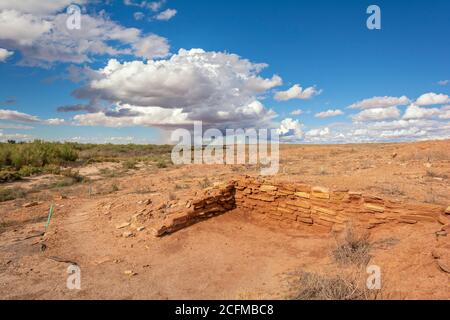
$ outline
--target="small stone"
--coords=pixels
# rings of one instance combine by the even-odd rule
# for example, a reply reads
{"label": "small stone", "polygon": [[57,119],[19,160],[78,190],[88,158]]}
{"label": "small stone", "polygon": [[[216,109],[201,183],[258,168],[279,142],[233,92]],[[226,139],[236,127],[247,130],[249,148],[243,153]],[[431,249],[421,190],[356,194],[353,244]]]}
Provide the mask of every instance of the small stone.
{"label": "small stone", "polygon": [[396,158],[398,154],[395,152],[392,154],[392,158],[395,159]]}
{"label": "small stone", "polygon": [[400,219],[399,222],[400,223],[412,224],[416,224],[417,222],[416,220],[404,219]]}
{"label": "small stone", "polygon": [[32,201],[34,202],[30,202],[23,205],[24,208],[27,208],[35,206],[39,204],[37,201]]}
{"label": "small stone", "polygon": [[139,226],[141,227],[137,227],[136,230],[139,232],[143,231],[145,228],[144,226]]}
{"label": "small stone", "polygon": [[450,266],[447,262],[442,259],[438,259],[437,262],[438,265],[441,270],[447,273],[450,273]]}
{"label": "small stone", "polygon": [[152,204],[152,200],[150,199],[148,199],[143,202],[145,205],[149,205]]}
{"label": "small stone", "polygon": [[116,226],[116,229],[122,229],[127,227],[130,226],[130,223],[124,222],[126,223],[122,223],[122,224]]}
{"label": "small stone", "polygon": [[136,273],[131,270],[127,270],[123,272],[125,273],[123,274],[130,276],[134,276],[138,274]]}
{"label": "small stone", "polygon": [[122,237],[127,238],[129,238],[135,235],[130,231],[125,231],[124,233],[123,231]]}
{"label": "small stone", "polygon": [[448,217],[441,215],[439,216],[438,217],[438,222],[443,225],[445,225],[450,224],[450,219]]}
{"label": "small stone", "polygon": [[406,220],[411,220],[427,222],[436,222],[436,219],[430,216],[421,215],[417,215],[412,214],[408,215],[403,215],[399,217]]}
{"label": "small stone", "polygon": [[448,206],[445,211],[445,214],[450,215],[450,206]]}
{"label": "small stone", "polygon": [[310,194],[306,192],[295,192],[294,195],[295,195],[302,198],[309,199],[310,199]]}
{"label": "small stone", "polygon": [[436,234],[436,236],[447,236],[447,232],[445,231],[440,230],[442,231],[438,231],[434,234]]}
{"label": "small stone", "polygon": [[313,187],[312,190],[312,196],[316,198],[323,199],[330,199],[329,189],[324,187]]}
{"label": "small stone", "polygon": [[383,213],[385,209],[383,208],[385,207],[377,205],[370,203],[365,203],[364,205],[367,210],[374,212]]}
{"label": "small stone", "polygon": [[278,189],[278,187],[270,185],[263,185],[260,187],[260,191],[265,192],[277,191]]}

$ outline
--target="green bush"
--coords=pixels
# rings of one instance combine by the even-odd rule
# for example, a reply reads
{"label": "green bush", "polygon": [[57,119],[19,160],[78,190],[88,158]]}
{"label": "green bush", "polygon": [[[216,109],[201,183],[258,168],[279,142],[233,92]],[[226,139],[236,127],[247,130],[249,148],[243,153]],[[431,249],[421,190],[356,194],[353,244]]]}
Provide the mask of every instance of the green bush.
{"label": "green bush", "polygon": [[[56,165],[60,165],[66,162],[76,161],[78,158],[78,152],[72,144],[54,143],[37,140],[33,142],[17,144],[5,143],[0,143],[0,167],[11,167],[18,170],[26,166],[40,168],[50,164]],[[26,173],[29,169],[28,167],[24,172]]]}
{"label": "green bush", "polygon": [[166,161],[162,160],[158,160],[158,162],[156,164],[157,167],[160,168],[167,168],[167,164]]}
{"label": "green bush", "polygon": [[75,171],[71,169],[66,169],[62,171],[61,172],[61,173],[64,177],[72,179],[75,183],[83,182],[85,178],[81,175],[80,176],[79,171]]}
{"label": "green bush", "polygon": [[129,159],[124,162],[123,163],[122,165],[124,169],[136,169],[136,164],[137,164],[136,160],[132,159]]}
{"label": "green bush", "polygon": [[21,177],[25,177],[35,175],[40,173],[43,171],[42,168],[35,167],[27,165],[25,165],[19,169],[18,173]]}
{"label": "green bush", "polygon": [[4,171],[0,171],[0,183],[4,183],[16,181],[21,179],[21,175],[20,174],[16,172]]}

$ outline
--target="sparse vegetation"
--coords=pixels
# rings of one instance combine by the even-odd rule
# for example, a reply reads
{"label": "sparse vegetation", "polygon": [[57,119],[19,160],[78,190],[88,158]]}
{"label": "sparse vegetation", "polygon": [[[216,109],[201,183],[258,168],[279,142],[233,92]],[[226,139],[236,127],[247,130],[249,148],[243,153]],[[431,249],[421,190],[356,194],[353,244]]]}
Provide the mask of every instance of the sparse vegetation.
{"label": "sparse vegetation", "polygon": [[88,164],[98,162],[122,162],[125,169],[135,169],[138,162],[149,162],[156,163],[157,168],[166,168],[170,162],[171,145],[136,145],[132,144],[124,145],[103,144],[105,145],[70,143],[48,142],[37,140],[29,143],[0,143],[0,183],[16,181],[22,178],[45,173],[59,174],[62,167],[72,167],[81,164]]}
{"label": "sparse vegetation", "polygon": [[23,198],[25,197],[27,193],[24,189],[20,188],[4,188],[0,189],[0,202],[2,202],[16,199]]}
{"label": "sparse vegetation", "polygon": [[132,158],[133,159],[128,159],[122,163],[123,168],[129,170],[136,169],[137,162],[136,160]]}
{"label": "sparse vegetation", "polygon": [[160,168],[167,168],[167,164],[166,161],[162,160],[158,160],[156,164],[157,167]]}
{"label": "sparse vegetation", "polygon": [[433,178],[448,179],[448,175],[429,169],[426,172],[426,176],[429,177]]}
{"label": "sparse vegetation", "polygon": [[290,298],[297,300],[370,300],[376,298],[376,291],[370,290],[365,286],[365,282],[356,274],[346,275],[339,273],[332,276],[326,276],[315,273],[304,272],[300,272],[292,285],[295,291]]}
{"label": "sparse vegetation", "polygon": [[113,183],[115,184],[112,184],[111,188],[111,192],[115,192],[119,191],[119,186],[118,188],[117,184]]}
{"label": "sparse vegetation", "polygon": [[203,189],[204,189],[208,188],[212,186],[212,182],[206,177],[204,179],[199,182],[200,187]]}
{"label": "sparse vegetation", "polygon": [[346,229],[342,240],[336,242],[338,243],[336,250],[335,248],[332,253],[335,260],[340,263],[345,264],[366,265],[369,261],[371,257],[369,253],[371,246],[369,239],[369,234],[364,231],[356,231],[354,227],[350,224]]}

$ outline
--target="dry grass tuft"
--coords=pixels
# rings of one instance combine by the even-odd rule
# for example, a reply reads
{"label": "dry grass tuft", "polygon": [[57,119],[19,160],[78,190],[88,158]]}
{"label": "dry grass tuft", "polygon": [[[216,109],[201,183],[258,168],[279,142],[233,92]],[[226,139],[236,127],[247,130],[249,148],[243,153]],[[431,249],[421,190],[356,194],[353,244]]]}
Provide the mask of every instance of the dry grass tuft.
{"label": "dry grass tuft", "polygon": [[371,246],[369,239],[369,233],[366,231],[356,231],[354,227],[350,224],[346,228],[343,239],[337,241],[337,248],[333,250],[332,254],[335,260],[340,263],[345,264],[354,264],[360,266],[367,265],[371,258],[369,253]]}
{"label": "dry grass tuft", "polygon": [[296,290],[290,298],[297,300],[369,300],[376,299],[378,292],[368,289],[363,280],[358,274],[344,275],[340,273],[330,276],[326,276],[315,273],[305,272],[300,272],[297,277],[294,286]]}

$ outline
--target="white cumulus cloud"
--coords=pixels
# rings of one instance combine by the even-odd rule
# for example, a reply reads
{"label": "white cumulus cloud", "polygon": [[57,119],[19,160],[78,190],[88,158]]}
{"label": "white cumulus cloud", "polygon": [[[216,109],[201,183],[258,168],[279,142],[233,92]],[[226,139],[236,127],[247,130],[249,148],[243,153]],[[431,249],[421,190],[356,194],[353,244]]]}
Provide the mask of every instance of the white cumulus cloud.
{"label": "white cumulus cloud", "polygon": [[[222,126],[226,124],[237,126],[268,124],[276,114],[270,109],[266,108],[258,99],[259,94],[276,86],[282,81],[280,77],[263,78],[258,75],[266,65],[253,63],[234,54],[215,52],[207,52],[201,49],[186,50],[182,49],[176,54],[172,55],[169,59],[125,62],[121,63],[115,59],[110,60],[106,66],[94,72],[88,82],[81,88],[75,91],[74,95],[79,98],[100,101],[106,101],[112,105],[119,106],[120,112],[111,113],[100,111],[104,114],[78,116],[77,121],[93,125],[97,119],[100,124],[111,123],[119,123],[123,126],[128,120],[130,124],[136,124],[133,118],[142,116],[143,110],[136,107],[169,109],[167,116],[174,116],[170,110],[179,109],[185,116],[182,121],[190,121],[201,120],[207,124]],[[104,118],[117,118],[107,120]]]}
{"label": "white cumulus cloud", "polygon": [[373,108],[364,110],[357,114],[352,116],[352,118],[354,122],[377,121],[391,119],[396,119],[400,118],[400,110],[396,107],[390,107],[388,108]]}
{"label": "white cumulus cloud", "polygon": [[286,141],[297,141],[302,139],[303,137],[303,132],[302,125],[298,120],[294,120],[291,118],[287,118],[281,121],[279,129],[277,131],[280,136],[280,139]]}
{"label": "white cumulus cloud", "polygon": [[165,21],[167,21],[171,19],[177,14],[177,10],[173,9],[166,9],[158,14],[154,17],[156,20]]}
{"label": "white cumulus cloud", "polygon": [[421,95],[416,101],[415,104],[418,106],[423,106],[441,104],[449,103],[450,99],[448,95],[444,94],[437,94],[432,92]]}
{"label": "white cumulus cloud", "polygon": [[295,109],[297,110],[293,110],[290,114],[294,116],[298,116],[302,114],[303,114],[303,110],[299,109]]}
{"label": "white cumulus cloud", "polygon": [[334,110],[331,109],[329,110],[315,114],[315,117],[322,118],[332,117],[342,115],[344,114],[343,111],[338,109]]}
{"label": "white cumulus cloud", "polygon": [[410,100],[405,96],[398,97],[382,96],[377,96],[371,98],[362,100],[352,104],[347,108],[354,109],[371,109],[388,108],[395,107],[401,105],[406,105],[410,103]]}
{"label": "white cumulus cloud", "polygon": [[411,104],[406,110],[404,116],[403,114],[403,118],[407,120],[412,119],[426,119],[433,118],[440,115],[441,114],[441,110],[437,108],[423,108],[418,106],[414,104]]}
{"label": "white cumulus cloud", "polygon": [[294,86],[285,91],[280,91],[275,93],[274,98],[275,100],[280,101],[285,101],[293,99],[299,99],[306,100],[310,99],[315,96],[320,94],[322,90],[318,90],[314,87],[310,87],[303,89],[299,84],[295,84]]}
{"label": "white cumulus cloud", "polygon": [[91,62],[93,57],[103,55],[109,56],[128,55],[147,59],[164,57],[169,54],[169,45],[167,39],[156,35],[145,33],[138,29],[125,27],[113,21],[102,12],[93,16],[83,12],[80,23],[81,29],[69,30],[67,26],[68,14],[62,9],[66,7],[68,1],[32,1],[41,5],[32,6],[17,5],[20,1],[8,1],[0,0],[0,47],[21,52],[23,57],[20,64],[35,66],[48,66],[57,62],[78,63]]}
{"label": "white cumulus cloud", "polygon": [[6,50],[7,49],[1,48],[0,49],[0,62],[3,62],[7,60],[5,59],[7,59],[14,54],[14,52]]}

